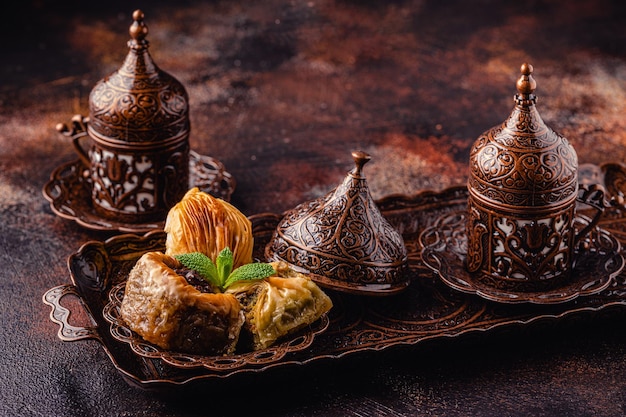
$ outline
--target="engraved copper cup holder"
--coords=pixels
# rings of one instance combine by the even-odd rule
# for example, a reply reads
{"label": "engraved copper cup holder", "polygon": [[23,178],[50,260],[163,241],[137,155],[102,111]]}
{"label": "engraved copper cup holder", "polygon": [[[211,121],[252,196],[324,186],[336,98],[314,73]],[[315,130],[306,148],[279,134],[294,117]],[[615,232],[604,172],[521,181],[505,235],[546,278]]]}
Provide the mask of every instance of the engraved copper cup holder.
{"label": "engraved copper cup holder", "polygon": [[[449,286],[466,290],[479,287],[477,293],[493,300],[515,302],[533,299],[554,302],[566,301],[575,295],[600,291],[608,285],[610,277],[598,283],[595,277],[588,277],[590,286],[580,280],[580,273],[586,277],[585,271],[574,270],[583,253],[596,245],[594,230],[605,207],[605,192],[601,185],[579,185],[577,155],[572,145],[565,138],[546,126],[536,108],[535,83],[532,65],[523,64],[515,98],[515,107],[504,123],[488,130],[475,141],[470,153],[467,212],[464,221],[466,253],[464,267],[469,274],[462,279],[443,279]],[[577,214],[577,206],[584,206],[591,213],[589,217]],[[431,260],[437,258],[437,253],[430,252]],[[573,281],[586,288],[583,292]],[[436,268],[438,261],[428,265]]]}
{"label": "engraved copper cup holder", "polygon": [[285,261],[295,269],[308,274],[321,286],[339,291],[356,294],[381,296],[395,294],[405,289],[409,284],[407,251],[402,237],[383,216],[372,199],[362,168],[371,158],[365,152],[353,152],[355,167],[340,185],[324,197],[303,203],[286,213],[266,247],[266,258]]}
{"label": "engraved copper cup holder", "polygon": [[[89,113],[87,131],[91,144],[84,147],[79,143],[79,137],[73,137],[74,147],[83,164],[89,168],[92,206],[101,217],[130,224],[157,221],[163,218],[169,209],[180,200],[189,187],[189,140],[190,128],[188,95],[183,85],[172,76],[158,68],[149,54],[148,29],[143,20],[145,15],[139,10],[135,10],[129,32],[131,38],[128,44],[129,50],[121,67],[95,84],[89,96]],[[68,128],[61,123],[57,128],[62,133],[68,133]]]}

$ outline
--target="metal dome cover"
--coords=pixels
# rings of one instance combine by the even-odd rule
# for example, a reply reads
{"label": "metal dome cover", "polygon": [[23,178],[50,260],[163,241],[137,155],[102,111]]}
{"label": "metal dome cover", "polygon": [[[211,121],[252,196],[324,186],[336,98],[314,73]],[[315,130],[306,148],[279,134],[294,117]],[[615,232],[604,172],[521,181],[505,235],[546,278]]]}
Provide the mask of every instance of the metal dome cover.
{"label": "metal dome cover", "polygon": [[577,154],[568,140],[554,131],[544,123],[536,108],[536,97],[534,93],[537,84],[532,76],[533,67],[529,64],[523,64],[521,68],[522,75],[517,83],[518,94],[514,97],[516,105],[510,115],[501,125],[493,127],[480,135],[471,148],[470,155],[468,188],[475,197],[493,205],[514,208],[542,207],[557,206],[576,199],[578,187],[577,171],[578,167]]}
{"label": "metal dome cover", "polygon": [[409,283],[407,250],[401,234],[384,218],[370,194],[366,179],[362,172],[363,165],[370,160],[370,155],[357,151],[352,153],[356,165],[340,185],[326,195],[314,200],[305,202],[286,212],[266,247],[266,257],[271,260],[283,260],[296,269],[311,275],[312,279],[322,286],[344,292],[363,295],[390,295],[403,291]]}
{"label": "metal dome cover", "polygon": [[144,15],[139,9],[133,13],[133,22],[129,30],[131,37],[128,43],[129,51],[121,67],[108,76],[98,81],[91,91],[89,98],[89,131],[92,136],[113,142],[165,142],[188,136],[190,132],[188,95],[183,85],[174,77],[160,69],[154,62],[149,52],[149,42],[145,39],[149,30],[143,21]]}

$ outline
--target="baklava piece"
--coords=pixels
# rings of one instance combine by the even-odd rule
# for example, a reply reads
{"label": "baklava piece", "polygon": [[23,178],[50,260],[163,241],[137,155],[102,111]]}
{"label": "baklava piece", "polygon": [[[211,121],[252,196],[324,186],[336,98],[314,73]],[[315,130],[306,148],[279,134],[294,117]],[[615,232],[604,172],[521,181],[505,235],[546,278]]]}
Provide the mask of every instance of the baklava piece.
{"label": "baklava piece", "polygon": [[150,252],[143,255],[130,272],[126,286],[124,299],[121,305],[121,316],[128,326],[147,341],[167,350],[206,355],[220,355],[234,353],[245,317],[238,300],[231,294],[213,293],[214,289],[193,271],[186,269],[179,261],[172,257],[159,252]]}
{"label": "baklava piece", "polygon": [[245,335],[242,340],[247,339],[251,349],[258,350],[266,348],[285,336],[292,334],[316,321],[332,308],[332,301],[310,278],[293,270],[284,262],[271,263],[277,273],[273,276],[260,280],[236,282],[227,289],[226,293],[234,295],[239,301],[244,309],[246,318],[242,331]]}

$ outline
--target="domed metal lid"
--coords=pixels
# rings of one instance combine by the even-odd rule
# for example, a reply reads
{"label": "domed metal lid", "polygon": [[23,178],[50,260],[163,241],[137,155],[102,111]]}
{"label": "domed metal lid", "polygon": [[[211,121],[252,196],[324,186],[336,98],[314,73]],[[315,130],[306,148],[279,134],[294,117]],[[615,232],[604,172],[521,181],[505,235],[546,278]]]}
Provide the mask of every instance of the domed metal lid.
{"label": "domed metal lid", "polygon": [[409,280],[407,272],[408,264],[407,252],[402,237],[381,214],[370,194],[367,182],[362,172],[364,164],[370,160],[370,156],[363,152],[353,152],[355,167],[338,187],[322,198],[303,203],[286,213],[266,247],[267,259],[285,261],[297,270],[311,274],[313,280],[325,287],[351,293],[369,295],[385,295],[397,293],[407,287]]}
{"label": "domed metal lid", "polygon": [[475,142],[470,153],[470,173],[468,185],[469,191],[477,198],[492,205],[519,208],[557,206],[576,199],[578,187],[577,174],[578,162],[576,152],[567,139],[556,133],[544,123],[536,108],[536,82],[532,76],[533,66],[525,63],[521,67],[521,76],[517,82],[518,94],[515,95],[515,107],[505,122],[484,132]]}
{"label": "domed metal lid", "polygon": [[169,74],[159,69],[148,52],[149,42],[145,39],[149,31],[143,21],[144,15],[140,9],[133,13],[133,22],[129,30],[131,39],[128,43],[129,51],[121,68],[98,82],[91,91],[89,99],[89,121],[88,130],[92,137],[111,142],[159,142],[171,140],[175,141],[188,134],[190,130],[188,96],[182,84]]}

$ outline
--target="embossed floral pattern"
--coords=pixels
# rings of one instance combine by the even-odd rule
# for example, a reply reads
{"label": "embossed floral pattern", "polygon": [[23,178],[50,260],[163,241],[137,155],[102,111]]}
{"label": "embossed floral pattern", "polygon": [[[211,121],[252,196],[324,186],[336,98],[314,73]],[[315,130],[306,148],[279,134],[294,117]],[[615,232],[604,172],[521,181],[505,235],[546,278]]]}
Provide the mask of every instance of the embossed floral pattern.
{"label": "embossed floral pattern", "polygon": [[188,96],[182,84],[173,77],[157,67],[148,51],[149,42],[144,38],[148,32],[143,20],[143,13],[138,11],[133,14],[134,22],[130,29],[129,51],[123,64],[119,69],[97,83],[90,93],[88,132],[94,143],[90,152],[91,177],[93,184],[92,197],[97,209],[104,217],[115,218],[122,216],[129,221],[142,221],[162,217],[182,196],[189,186],[189,146],[188,142],[190,130]]}
{"label": "embossed floral pattern", "polygon": [[515,98],[516,104],[509,117],[499,126],[489,129],[476,140],[470,152],[468,188],[469,189],[467,230],[467,269],[473,273],[478,273],[494,288],[505,290],[535,291],[539,288],[547,289],[568,278],[573,266],[575,235],[573,220],[579,191],[578,178],[578,160],[575,150],[567,140],[545,125],[535,106],[536,98],[534,91],[536,84],[532,76],[532,66],[524,63],[521,68],[522,75],[517,83],[518,93]]}
{"label": "embossed floral pattern", "polygon": [[527,108],[516,107],[511,115],[503,125],[489,130],[479,137],[471,149],[470,158],[470,175],[469,184],[471,188],[494,203],[528,206],[546,206],[577,196],[577,157],[574,149],[568,141],[548,128],[542,121],[535,107]]}
{"label": "embossed floral pattern", "polygon": [[[268,259],[282,260],[316,275],[319,283],[340,289],[358,293],[382,291],[396,292],[405,288],[408,283],[407,271],[408,265],[407,251],[401,235],[383,216],[372,199],[365,178],[360,175],[361,166],[368,160],[358,152],[353,154],[357,166],[336,189],[321,198],[303,203],[286,213],[276,230],[266,249]],[[370,289],[373,285],[377,290]]]}

